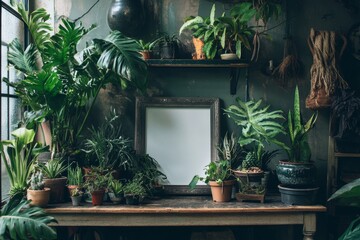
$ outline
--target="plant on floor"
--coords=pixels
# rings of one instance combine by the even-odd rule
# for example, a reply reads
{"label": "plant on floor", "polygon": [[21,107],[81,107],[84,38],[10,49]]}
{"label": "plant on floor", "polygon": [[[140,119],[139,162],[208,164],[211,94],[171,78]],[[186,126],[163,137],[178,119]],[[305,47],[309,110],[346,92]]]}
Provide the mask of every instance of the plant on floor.
{"label": "plant on floor", "polygon": [[26,11],[22,3],[15,3],[14,7],[21,16],[28,28],[31,36],[34,41],[24,50],[18,39],[13,40],[9,45],[8,59],[10,64],[17,70],[24,74],[24,80],[8,83],[12,86],[24,105],[29,107],[33,111],[42,110],[50,123],[52,139],[51,150],[53,154],[60,153],[67,155],[76,154],[84,128],[101,88],[110,83],[118,84],[123,89],[130,87],[137,89],[144,93],[147,85],[146,71],[147,67],[139,52],[141,47],[134,40],[125,36],[120,31],[113,31],[103,39],[95,39],[79,52],[76,46],[93,27],[88,29],[67,19],[63,19],[58,32],[51,36],[51,26],[49,22],[50,15],[43,9],[37,9],[30,13]]}
{"label": "plant on floor", "polygon": [[[328,200],[329,201],[335,201],[339,205],[346,206],[350,206],[358,208],[360,208],[359,197],[360,199],[360,178],[357,179],[343,186],[334,193]],[[360,217],[358,217],[352,221],[349,226],[345,231],[340,237],[338,240],[355,240],[360,238]]]}
{"label": "plant on floor", "polygon": [[41,208],[34,206],[29,206],[29,201],[25,200],[22,194],[16,194],[2,207],[0,217],[0,239],[9,239],[26,240],[30,238],[35,239],[57,239],[57,235],[56,231],[52,228],[47,225],[53,223],[57,223],[56,219],[50,216]]}
{"label": "plant on floor", "polygon": [[262,107],[262,100],[256,101],[249,100],[251,101],[243,102],[240,98],[236,98],[237,105],[231,105],[223,111],[232,119],[237,125],[241,127],[240,134],[238,141],[241,147],[244,147],[248,149],[248,153],[243,161],[242,166],[243,170],[248,170],[253,171],[255,167],[261,169],[262,163],[262,157],[264,156],[265,148],[265,143],[273,143],[279,145],[284,145],[275,138],[280,134],[286,134],[283,126],[276,121],[284,119],[281,110],[269,111],[270,106]]}
{"label": "plant on floor", "polygon": [[15,130],[10,134],[15,138],[12,140],[4,140],[0,142],[0,153],[4,163],[6,171],[8,174],[10,182],[10,196],[14,195],[17,193],[21,193],[25,195],[28,185],[28,181],[33,170],[35,161],[40,153],[47,151],[48,147],[40,147],[40,145],[34,142],[35,136],[34,130],[30,130],[23,127]]}

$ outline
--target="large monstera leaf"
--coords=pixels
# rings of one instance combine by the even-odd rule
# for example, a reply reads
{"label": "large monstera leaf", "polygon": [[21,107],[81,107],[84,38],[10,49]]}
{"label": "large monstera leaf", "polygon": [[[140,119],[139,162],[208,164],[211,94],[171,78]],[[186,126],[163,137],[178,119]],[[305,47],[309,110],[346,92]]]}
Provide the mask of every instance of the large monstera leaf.
{"label": "large monstera leaf", "polygon": [[136,41],[132,39],[127,37],[118,31],[113,31],[104,39],[93,39],[96,48],[101,52],[101,54],[98,60],[97,64],[99,68],[111,70],[117,74],[122,78],[134,84],[138,88],[142,91],[145,91],[147,82],[146,73],[147,66],[145,62],[142,58],[140,54],[140,48]]}
{"label": "large monstera leaf", "polygon": [[29,206],[29,201],[25,200],[21,194],[18,194],[11,198],[6,205],[2,208],[1,212],[0,221],[0,239],[12,239],[16,240],[39,239],[57,239],[57,234],[55,230],[48,226],[49,223],[56,223],[57,221],[52,217],[47,215],[44,210],[38,207],[34,206]]}

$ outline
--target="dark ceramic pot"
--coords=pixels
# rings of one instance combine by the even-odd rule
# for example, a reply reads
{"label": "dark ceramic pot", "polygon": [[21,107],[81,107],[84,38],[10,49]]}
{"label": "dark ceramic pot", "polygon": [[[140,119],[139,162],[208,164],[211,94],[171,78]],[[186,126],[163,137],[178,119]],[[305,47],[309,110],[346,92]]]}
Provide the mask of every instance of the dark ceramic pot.
{"label": "dark ceramic pot", "polygon": [[313,162],[305,163],[279,161],[279,163],[276,167],[276,172],[279,180],[282,185],[285,186],[293,187],[295,186],[299,187],[314,186],[316,182],[316,168]]}
{"label": "dark ceramic pot", "polygon": [[50,203],[61,203],[65,201],[65,193],[67,178],[65,177],[62,177],[60,178],[49,179],[49,178],[44,179],[44,183],[45,187],[50,188]]}
{"label": "dark ceramic pot", "polygon": [[109,27],[113,30],[118,30],[127,36],[132,37],[139,37],[143,23],[143,14],[142,6],[140,0],[113,0],[108,11],[107,19]]}
{"label": "dark ceramic pot", "polygon": [[307,188],[292,188],[279,185],[278,187],[281,194],[281,201],[286,204],[293,205],[312,205],[316,204],[317,194],[319,187]]}

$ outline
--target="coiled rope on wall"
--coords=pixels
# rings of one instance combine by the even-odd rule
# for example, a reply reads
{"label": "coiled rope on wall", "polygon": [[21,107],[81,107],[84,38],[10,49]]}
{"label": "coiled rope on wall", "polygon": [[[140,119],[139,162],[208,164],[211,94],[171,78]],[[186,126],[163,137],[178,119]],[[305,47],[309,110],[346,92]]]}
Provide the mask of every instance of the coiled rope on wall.
{"label": "coiled rope on wall", "polygon": [[[312,28],[311,28],[308,40],[308,44],[313,57],[313,63],[310,70],[311,80],[311,91],[306,100],[306,107],[313,109],[331,106],[331,98],[338,88],[343,89],[348,88],[348,84],[342,77],[338,69],[338,63],[345,49],[347,42],[346,38],[342,35],[338,34],[333,31],[316,31]],[[340,51],[336,51],[339,44],[339,40],[343,41]]]}

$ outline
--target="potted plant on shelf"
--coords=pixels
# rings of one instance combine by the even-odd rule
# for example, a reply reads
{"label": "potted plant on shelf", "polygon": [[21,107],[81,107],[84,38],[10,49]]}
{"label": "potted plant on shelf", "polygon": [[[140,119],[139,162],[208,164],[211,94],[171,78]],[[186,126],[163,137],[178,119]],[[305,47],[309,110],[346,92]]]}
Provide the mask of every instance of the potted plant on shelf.
{"label": "potted plant on shelf", "polygon": [[294,104],[293,111],[290,110],[288,114],[286,132],[289,137],[289,141],[288,145],[284,144],[280,144],[286,152],[289,160],[279,161],[279,163],[276,167],[276,172],[281,185],[278,186],[281,193],[283,202],[291,204],[311,204],[315,201],[316,193],[318,189],[316,186],[316,169],[314,164],[311,160],[311,150],[308,141],[308,133],[313,127],[317,119],[317,113],[314,113],[304,125],[301,116],[299,93],[298,87],[296,87],[294,97]]}
{"label": "potted plant on shelf", "polygon": [[69,192],[70,197],[71,195],[71,191],[73,191],[75,189],[79,189],[82,187],[83,183],[83,175],[82,170],[79,166],[75,166],[73,169],[70,165],[68,168],[67,175],[67,185]]}
{"label": "potted plant on shelf", "polygon": [[176,53],[178,45],[178,41],[179,41],[178,37],[175,35],[171,35],[171,36],[167,33],[162,33],[158,43],[160,56],[161,59],[173,59],[176,57]]}
{"label": "potted plant on shelf", "polygon": [[[213,5],[209,17],[204,18],[200,16],[191,16],[187,18],[181,27],[179,31],[180,36],[186,28],[192,31],[193,40],[195,48],[196,53],[196,59],[212,59],[216,56],[218,48],[219,41],[215,33],[215,28],[217,23],[217,19],[215,17],[215,12],[216,8],[214,3]],[[197,45],[201,49],[196,49]],[[204,44],[197,44],[201,42]]]}
{"label": "potted plant on shelf", "polygon": [[[140,48],[134,39],[128,38],[118,31],[113,31],[103,39],[95,39],[82,50],[78,51],[78,43],[93,27],[87,29],[80,24],[76,25],[73,21],[63,18],[58,32],[51,36],[51,24],[47,21],[51,18],[44,9],[38,9],[30,13],[26,11],[22,3],[16,3],[14,7],[22,17],[24,23],[28,26],[31,37],[34,41],[24,50],[17,38],[9,44],[8,61],[17,70],[24,74],[24,80],[9,83],[13,88],[23,104],[33,111],[42,111],[50,124],[52,141],[51,146],[52,156],[59,154],[67,156],[76,156],[84,129],[100,90],[110,83],[116,84],[123,89],[139,90],[144,94],[147,83],[147,65],[139,53]],[[43,64],[35,64],[39,61]]]}
{"label": "potted plant on shelf", "polygon": [[50,188],[50,203],[59,203],[64,202],[65,198],[64,199],[65,188],[67,180],[67,177],[62,176],[62,175],[67,169],[69,167],[64,164],[66,163],[59,159],[50,159],[49,161],[44,164],[42,163],[39,164],[39,168],[43,173],[45,177],[44,182],[46,187]]}
{"label": "potted plant on shelf", "polygon": [[24,197],[26,194],[26,190],[28,187],[28,181],[33,170],[35,162],[39,154],[48,150],[48,147],[40,147],[39,144],[34,142],[35,136],[35,131],[22,127],[13,131],[11,135],[15,138],[11,140],[4,140],[0,142],[0,153],[3,160],[6,171],[9,177],[10,183],[10,197],[20,192]]}
{"label": "potted plant on shelf", "polygon": [[42,207],[46,207],[49,201],[50,197],[50,188],[45,188],[45,184],[43,178],[43,174],[39,171],[40,172],[33,173],[30,179],[30,186],[27,190],[27,199],[31,201],[31,205]]}
{"label": "potted plant on shelf", "polygon": [[283,144],[275,138],[281,133],[285,134],[283,126],[275,120],[280,120],[284,119],[281,110],[269,111],[270,106],[262,107],[262,100],[256,101],[249,100],[251,101],[244,102],[239,98],[236,99],[237,105],[231,105],[223,111],[235,122],[235,124],[241,127],[238,142],[240,146],[247,149],[247,153],[242,162],[242,164],[238,169],[234,169],[235,176],[240,177],[247,181],[247,179],[254,179],[254,182],[261,183],[261,180],[264,176],[264,172],[261,168],[264,162],[269,161],[269,157],[273,157],[273,154],[268,154],[265,150],[265,144],[275,143],[276,144]]}
{"label": "potted plant on shelf", "polygon": [[225,14],[218,18],[218,23],[216,27],[217,36],[220,40],[220,45],[224,52],[221,55],[221,59],[228,60],[241,59],[242,55],[242,51],[243,47],[244,47],[250,51],[251,47],[249,40],[249,38],[255,33],[252,27],[248,25],[249,21],[255,16],[256,12],[254,8],[252,3],[246,2],[235,5],[230,11],[230,16],[225,16]]}
{"label": "potted plant on shelf", "polygon": [[77,188],[73,189],[70,193],[70,195],[73,207],[74,206],[79,206],[81,202],[83,196],[83,192],[79,189],[81,188]]}
{"label": "potted plant on shelf", "polygon": [[143,40],[141,39],[136,41],[139,45],[141,50],[140,53],[142,56],[144,60],[150,59],[152,56],[152,51],[155,46],[159,43],[160,39],[161,38],[158,38],[152,41],[146,42]]}
{"label": "potted plant on shelf", "polygon": [[85,188],[91,195],[92,204],[95,206],[104,204],[103,203],[104,195],[105,195],[105,191],[107,188],[109,184],[109,180],[111,179],[111,172],[104,173],[104,171],[98,168],[91,168],[91,170],[86,179],[84,185]]}
{"label": "potted plant on shelf", "polygon": [[138,174],[134,176],[134,178],[127,183],[125,185],[123,191],[124,189],[124,195],[126,202],[126,204],[131,205],[137,205],[141,203],[146,195],[146,190],[144,186],[143,185],[143,177],[139,174]]}
{"label": "potted plant on shelf", "polygon": [[118,204],[123,200],[124,196],[124,188],[123,184],[119,180],[113,179],[112,178],[109,184],[108,194],[110,199],[113,203]]}

